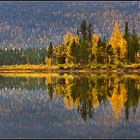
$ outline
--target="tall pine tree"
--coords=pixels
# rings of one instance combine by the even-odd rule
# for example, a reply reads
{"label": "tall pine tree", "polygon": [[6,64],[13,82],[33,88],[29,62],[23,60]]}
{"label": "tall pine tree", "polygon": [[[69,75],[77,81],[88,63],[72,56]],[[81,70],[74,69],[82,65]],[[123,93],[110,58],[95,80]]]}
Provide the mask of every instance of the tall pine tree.
{"label": "tall pine tree", "polygon": [[54,49],[52,41],[51,41],[48,48],[47,49],[47,56],[48,60],[47,58],[48,62],[50,59],[50,65],[52,65],[53,59]]}

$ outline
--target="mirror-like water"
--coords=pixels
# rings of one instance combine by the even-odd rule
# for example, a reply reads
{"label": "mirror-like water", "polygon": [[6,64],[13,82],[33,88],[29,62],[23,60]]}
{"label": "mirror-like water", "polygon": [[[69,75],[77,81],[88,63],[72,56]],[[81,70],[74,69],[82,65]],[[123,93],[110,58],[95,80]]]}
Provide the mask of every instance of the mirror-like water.
{"label": "mirror-like water", "polygon": [[80,74],[71,75],[63,74],[21,74],[16,76],[11,74],[7,74],[5,75],[1,74],[0,79],[0,137],[3,138],[50,138],[98,138],[121,138],[126,137],[130,138],[135,137],[140,137],[140,106],[139,102],[140,96],[140,75],[121,75],[109,74],[111,75],[103,74],[96,75]]}

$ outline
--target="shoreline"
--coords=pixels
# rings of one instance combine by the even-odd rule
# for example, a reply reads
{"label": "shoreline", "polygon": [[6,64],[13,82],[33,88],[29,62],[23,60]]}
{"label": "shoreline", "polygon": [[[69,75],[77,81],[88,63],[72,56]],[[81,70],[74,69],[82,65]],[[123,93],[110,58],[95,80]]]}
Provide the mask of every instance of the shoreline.
{"label": "shoreline", "polygon": [[67,65],[63,64],[55,65],[50,66],[42,64],[36,65],[26,64],[20,65],[6,65],[0,66],[0,73],[24,73],[22,72],[29,73],[39,72],[44,73],[140,73],[140,64],[131,64],[127,65],[125,64],[121,66],[119,66],[112,64],[99,64],[92,66],[87,65],[89,66],[77,65],[79,64],[75,65],[71,64]]}
{"label": "shoreline", "polygon": [[85,68],[81,69],[83,68],[76,69],[78,68],[74,69],[75,68],[66,69],[62,68],[64,69],[57,69],[59,68],[54,69],[50,68],[22,68],[24,69],[20,68],[1,68],[0,66],[0,73],[140,73],[140,68]]}

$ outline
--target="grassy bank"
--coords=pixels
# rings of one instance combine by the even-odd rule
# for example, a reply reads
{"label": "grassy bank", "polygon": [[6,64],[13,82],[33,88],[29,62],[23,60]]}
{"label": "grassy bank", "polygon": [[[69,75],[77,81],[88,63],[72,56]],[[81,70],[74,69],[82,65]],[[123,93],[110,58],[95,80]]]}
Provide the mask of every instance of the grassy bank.
{"label": "grassy bank", "polygon": [[31,65],[25,64],[27,65],[10,65],[0,66],[0,71],[1,73],[5,72],[3,73],[10,72],[103,72],[101,73],[106,72],[127,72],[125,73],[130,72],[140,72],[140,64],[123,65],[114,65],[104,64],[100,64],[89,66],[74,65],[70,64],[72,65],[60,64],[55,66],[54,64],[54,66],[40,65]]}

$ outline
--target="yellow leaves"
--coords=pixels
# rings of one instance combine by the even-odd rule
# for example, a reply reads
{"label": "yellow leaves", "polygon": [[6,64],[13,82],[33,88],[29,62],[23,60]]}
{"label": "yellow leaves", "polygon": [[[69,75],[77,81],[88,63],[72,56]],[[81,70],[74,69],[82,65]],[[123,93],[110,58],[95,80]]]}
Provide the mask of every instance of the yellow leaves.
{"label": "yellow leaves", "polygon": [[57,91],[57,95],[60,97],[64,96],[63,95],[63,91],[62,93],[63,90],[63,87],[59,84],[57,84],[56,87]]}
{"label": "yellow leaves", "polygon": [[68,109],[73,109],[74,107],[78,107],[79,103],[80,105],[79,98],[76,98],[75,102],[72,96],[71,97],[72,91],[71,90],[72,84],[71,79],[67,78],[65,78],[65,81],[66,85],[65,89],[66,93],[65,91],[64,101],[65,107]]}
{"label": "yellow leaves", "polygon": [[77,43],[79,43],[79,40],[78,35],[74,35],[70,32],[69,32],[65,34],[63,38],[64,42],[64,45],[69,46],[71,46],[73,41],[73,40]]}
{"label": "yellow leaves", "polygon": [[66,57],[67,55],[66,60],[67,65],[68,64],[71,58],[70,51],[71,53],[71,48],[70,47],[73,41],[73,37],[72,33],[68,32],[65,36],[64,34],[64,44],[66,48]]}
{"label": "yellow leaves", "polygon": [[78,44],[79,44],[79,39],[78,35],[74,35],[73,38],[74,41]]}
{"label": "yellow leaves", "polygon": [[73,76],[66,77],[67,75],[65,77],[65,81],[66,85],[68,85],[72,83]]}
{"label": "yellow leaves", "polygon": [[136,53],[135,58],[139,64],[140,62],[140,50]]}
{"label": "yellow leaves", "polygon": [[73,38],[73,36],[71,32],[69,32],[65,34],[63,38],[64,39],[64,43],[65,45],[69,45],[72,44]]}
{"label": "yellow leaves", "polygon": [[127,43],[125,39],[124,39],[120,31],[119,30],[119,26],[117,22],[114,27],[114,31],[112,33],[110,40],[109,39],[109,44],[112,45],[112,46],[114,53],[115,54],[117,59],[118,59],[117,53],[117,49],[120,49],[120,57],[122,60],[125,56],[127,49],[126,51]]}
{"label": "yellow leaves", "polygon": [[127,50],[126,51],[127,44],[126,40],[122,38],[121,37],[120,44],[121,48],[120,46],[121,52],[122,59],[125,55]]}
{"label": "yellow leaves", "polygon": [[120,31],[119,30],[119,26],[118,22],[116,22],[114,28],[111,38],[115,38],[117,40],[118,39],[119,41],[122,37],[122,35]]}
{"label": "yellow leaves", "polygon": [[112,107],[112,109],[114,113],[116,119],[119,120],[121,113],[122,108],[123,108],[125,103],[127,100],[127,96],[126,89],[124,84],[121,84],[117,83],[114,87],[112,96],[110,97],[109,98],[110,103]]}
{"label": "yellow leaves", "polygon": [[65,52],[66,50],[65,54],[66,52],[66,62],[65,60],[66,64],[72,63],[71,49],[71,47],[74,40],[78,45],[79,41],[78,35],[74,35],[70,32],[68,32],[64,35],[63,39],[64,41],[64,45],[66,49]]}
{"label": "yellow leaves", "polygon": [[47,74],[49,75],[45,78],[45,83],[46,87],[49,85],[47,84],[52,84],[53,82],[51,74]]}
{"label": "yellow leaves", "polygon": [[51,59],[47,57],[46,56],[45,61],[46,65],[51,66]]}
{"label": "yellow leaves", "polygon": [[137,83],[136,86],[139,91],[140,89],[140,83]]}
{"label": "yellow leaves", "polygon": [[76,99],[74,103],[72,96],[71,98],[71,96],[67,96],[65,97],[64,98],[64,103],[66,108],[70,110],[74,108],[75,106],[77,108],[79,106],[80,102],[79,103],[79,98]]}
{"label": "yellow leaves", "polygon": [[58,46],[55,50],[55,54],[57,57],[61,57],[65,55],[66,55],[66,49],[62,44],[58,44]]}
{"label": "yellow leaves", "polygon": [[74,105],[74,103],[72,99],[65,97],[64,98],[64,103],[66,108],[69,109],[73,109]]}
{"label": "yellow leaves", "polygon": [[92,36],[92,42],[96,44],[98,43],[99,37],[98,35],[94,34]]}
{"label": "yellow leaves", "polygon": [[95,34],[93,34],[92,37],[92,54],[96,54],[97,48],[99,38],[100,37]]}
{"label": "yellow leaves", "polygon": [[99,107],[99,102],[97,94],[97,92],[96,88],[92,88],[92,105],[95,109]]}

